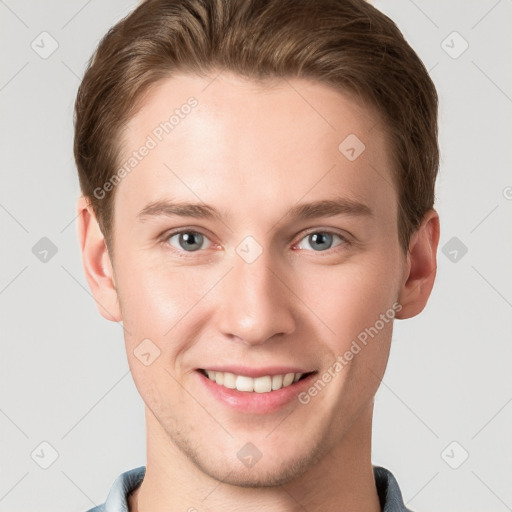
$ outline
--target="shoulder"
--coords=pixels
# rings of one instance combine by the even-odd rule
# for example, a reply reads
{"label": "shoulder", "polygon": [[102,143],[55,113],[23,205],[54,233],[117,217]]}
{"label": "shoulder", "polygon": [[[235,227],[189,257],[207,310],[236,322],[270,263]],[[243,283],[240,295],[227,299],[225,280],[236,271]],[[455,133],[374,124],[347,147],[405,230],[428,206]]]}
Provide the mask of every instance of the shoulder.
{"label": "shoulder", "polygon": [[381,506],[383,512],[414,512],[405,507],[399,485],[393,474],[387,469],[380,466],[373,466],[375,480]]}
{"label": "shoulder", "polygon": [[87,512],[124,512],[128,511],[128,495],[134,491],[141,483],[145,475],[146,469],[145,465],[132,469],[123,473],[117,477],[111,487],[105,503],[88,510]]}

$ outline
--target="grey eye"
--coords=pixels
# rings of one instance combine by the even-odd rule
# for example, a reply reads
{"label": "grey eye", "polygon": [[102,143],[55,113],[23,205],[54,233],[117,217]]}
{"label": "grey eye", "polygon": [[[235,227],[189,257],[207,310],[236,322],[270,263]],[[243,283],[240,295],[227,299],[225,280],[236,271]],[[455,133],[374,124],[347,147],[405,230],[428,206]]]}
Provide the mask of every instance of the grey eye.
{"label": "grey eye", "polygon": [[339,240],[343,241],[343,238],[339,235],[332,233],[319,231],[320,232],[311,233],[304,237],[299,245],[299,248],[304,249],[304,247],[300,247],[304,240],[306,240],[311,248],[316,252],[327,250],[337,245],[340,245],[341,242],[334,245],[334,241],[336,236]]}
{"label": "grey eye", "polygon": [[169,236],[168,241],[173,247],[184,250],[188,252],[194,252],[201,249],[207,238],[200,233],[192,231],[183,231]]}

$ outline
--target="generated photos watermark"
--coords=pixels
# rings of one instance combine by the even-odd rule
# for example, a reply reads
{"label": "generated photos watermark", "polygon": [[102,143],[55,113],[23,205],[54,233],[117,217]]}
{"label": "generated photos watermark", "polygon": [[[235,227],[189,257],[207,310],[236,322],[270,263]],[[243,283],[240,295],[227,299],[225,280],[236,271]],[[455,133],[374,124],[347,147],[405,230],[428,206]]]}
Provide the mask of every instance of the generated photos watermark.
{"label": "generated photos watermark", "polygon": [[189,97],[186,103],[182,104],[179,108],[175,108],[172,115],[168,119],[161,122],[148,134],[143,144],[128,157],[113,175],[100,187],[95,188],[93,195],[100,200],[106,197],[107,193],[111,191],[154,149],[163,141],[165,137],[173,131],[192,111],[199,103],[195,97]]}
{"label": "generated photos watermark", "polygon": [[394,319],[396,314],[402,310],[402,305],[396,301],[385,313],[381,313],[378,320],[371,326],[366,328],[357,335],[356,339],[352,340],[350,347],[344,353],[339,355],[331,365],[307,390],[300,393],[297,396],[299,402],[305,405],[310,403],[311,399],[319,394],[325,387],[329,383],[338,375],[340,371],[348,365],[355,355],[359,354],[363,348],[367,346],[369,337],[372,339],[390,322]]}

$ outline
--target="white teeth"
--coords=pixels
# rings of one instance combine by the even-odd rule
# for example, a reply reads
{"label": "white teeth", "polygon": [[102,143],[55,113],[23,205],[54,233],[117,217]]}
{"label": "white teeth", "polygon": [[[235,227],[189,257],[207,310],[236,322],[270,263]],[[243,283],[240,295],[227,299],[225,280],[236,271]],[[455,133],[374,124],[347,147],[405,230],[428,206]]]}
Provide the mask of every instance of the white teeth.
{"label": "white teeth", "polygon": [[239,391],[252,392],[254,389],[254,379],[249,377],[239,375],[239,376],[236,377],[236,389]]}
{"label": "white teeth", "polygon": [[272,376],[272,390],[277,390],[281,388],[283,384],[283,375],[274,375],[276,376]]}
{"label": "white teeth", "polygon": [[264,377],[259,377],[254,379],[254,391],[258,393],[266,393],[271,391],[272,389],[272,380],[270,376],[262,376]]}
{"label": "white teeth", "polygon": [[227,372],[214,371],[210,370],[206,370],[209,379],[214,381],[218,384],[230,389],[236,389],[239,391],[247,392],[266,393],[286,387],[298,381],[304,374],[302,373],[290,373],[286,374],[253,378],[247,376],[237,375]]}
{"label": "white teeth", "polygon": [[[223,377],[223,381],[222,385],[230,389],[236,389],[236,377],[234,374],[227,372],[216,372],[217,375],[224,373]],[[219,384],[220,382],[215,381]],[[222,376],[221,379],[219,380],[222,380]]]}
{"label": "white teeth", "polygon": [[283,379],[283,387],[285,387],[293,383],[293,382],[295,375],[294,373],[289,373],[285,375]]}

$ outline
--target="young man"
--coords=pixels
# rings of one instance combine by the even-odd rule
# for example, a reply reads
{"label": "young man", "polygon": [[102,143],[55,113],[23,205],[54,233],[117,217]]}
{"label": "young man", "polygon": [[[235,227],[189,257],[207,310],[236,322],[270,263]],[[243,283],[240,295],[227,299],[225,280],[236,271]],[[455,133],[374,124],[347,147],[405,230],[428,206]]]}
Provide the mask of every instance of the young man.
{"label": "young man", "polygon": [[438,160],[436,91],[423,65],[391,20],[362,0],[148,0],[104,37],[81,84],[76,105],[75,153],[83,195],[78,202],[80,244],[86,276],[103,317],[123,324],[129,367],[146,407],[147,465],[121,474],[104,504],[93,511],[220,511],[250,510],[295,511],[406,511],[399,487],[391,472],[370,462],[373,401],[388,360],[394,318],[407,319],[423,311],[435,279],[440,220],[433,206]]}

